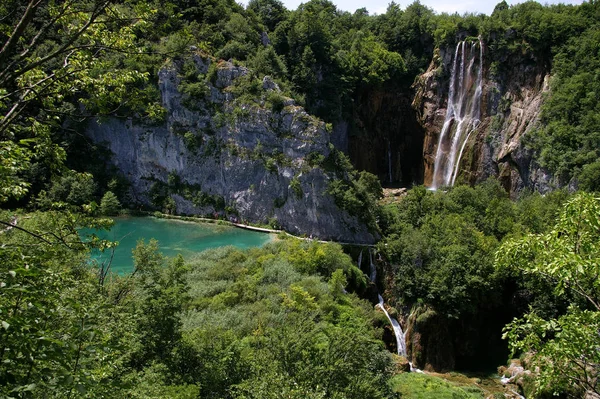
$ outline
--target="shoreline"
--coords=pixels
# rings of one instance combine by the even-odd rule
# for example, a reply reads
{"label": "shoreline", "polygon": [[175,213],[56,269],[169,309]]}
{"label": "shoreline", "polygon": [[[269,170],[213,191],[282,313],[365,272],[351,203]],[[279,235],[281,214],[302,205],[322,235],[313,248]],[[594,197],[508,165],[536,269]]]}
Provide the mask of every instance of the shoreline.
{"label": "shoreline", "polygon": [[247,230],[272,234],[284,234],[287,236],[300,240],[318,242],[327,244],[336,243],[341,245],[367,247],[375,247],[375,244],[356,243],[322,240],[306,237],[297,236],[286,231],[285,230],[265,228],[241,223],[232,222],[227,220],[206,218],[202,217],[196,217],[173,215],[160,213],[160,217],[156,212],[151,214],[149,213],[145,216],[150,216],[158,218],[178,220],[192,222],[199,222],[226,225]]}

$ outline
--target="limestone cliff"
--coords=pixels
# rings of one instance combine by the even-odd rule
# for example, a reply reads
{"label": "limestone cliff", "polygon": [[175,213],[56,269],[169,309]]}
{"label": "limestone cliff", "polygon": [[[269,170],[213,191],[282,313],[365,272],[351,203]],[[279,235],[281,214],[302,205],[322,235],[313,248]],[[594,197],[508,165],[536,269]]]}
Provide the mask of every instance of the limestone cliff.
{"label": "limestone cliff", "polygon": [[330,181],[345,174],[324,167],[331,150],[329,134],[324,123],[308,114],[291,99],[282,96],[276,84],[266,76],[261,83],[245,68],[222,61],[218,63],[200,54],[195,54],[188,59],[171,62],[159,71],[159,85],[166,116],[164,123],[150,124],[142,121],[109,119],[90,123],[86,134],[96,142],[105,144],[114,154],[112,161],[130,182],[130,194],[135,203],[156,208],[167,206],[170,210],[180,214],[223,214],[254,222],[277,223],[284,229],[293,233],[351,242],[374,242],[374,237],[357,217],[340,208],[327,192]]}
{"label": "limestone cliff", "polygon": [[422,184],[423,168],[422,158],[423,130],[417,121],[415,112],[411,107],[412,92],[408,88],[400,87],[386,87],[375,89],[366,90],[355,98],[352,116],[352,122],[347,130],[348,142],[347,151],[355,167],[360,170],[366,170],[378,176],[383,184],[401,185],[406,187],[415,184]]}
{"label": "limestone cliff", "polygon": [[[541,106],[545,93],[549,88],[549,68],[544,62],[538,62],[533,54],[523,54],[518,58],[503,59],[497,55],[490,58],[487,46],[483,42],[483,77],[480,122],[469,138],[459,164],[457,182],[477,183],[491,176],[498,176],[505,188],[513,195],[526,187],[543,192],[550,190],[560,184],[549,173],[537,165],[531,151],[527,149],[523,139],[539,122]],[[427,71],[418,77],[414,85],[416,94],[413,101],[413,106],[425,131],[423,150],[424,166],[424,183],[429,186],[432,181],[436,151],[448,107],[449,79],[455,52],[452,47],[437,49]]]}

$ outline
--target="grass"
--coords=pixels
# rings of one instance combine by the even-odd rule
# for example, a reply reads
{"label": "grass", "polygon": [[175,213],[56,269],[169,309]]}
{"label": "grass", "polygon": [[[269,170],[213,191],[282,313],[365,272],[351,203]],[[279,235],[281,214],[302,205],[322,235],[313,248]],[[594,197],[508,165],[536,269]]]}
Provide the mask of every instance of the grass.
{"label": "grass", "polygon": [[392,378],[390,382],[393,391],[399,394],[399,397],[410,399],[428,399],[432,398],[441,399],[484,399],[484,393],[481,389],[474,385],[461,386],[450,382],[440,378],[424,374],[412,373],[402,373]]}

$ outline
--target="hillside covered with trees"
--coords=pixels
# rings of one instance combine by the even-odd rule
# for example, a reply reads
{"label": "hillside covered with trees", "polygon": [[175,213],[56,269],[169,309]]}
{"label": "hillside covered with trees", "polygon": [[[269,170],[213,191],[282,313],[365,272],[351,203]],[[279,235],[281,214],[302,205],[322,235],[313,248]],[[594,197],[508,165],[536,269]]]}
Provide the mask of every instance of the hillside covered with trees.
{"label": "hillside covered with trees", "polygon": [[[416,1],[404,9],[392,2],[384,14],[371,15],[364,9],[344,13],[328,0],[311,0],[290,11],[279,0],[251,0],[246,7],[229,0],[176,0],[147,2],[134,0],[4,1],[0,4],[0,349],[0,397],[179,398],[302,398],[503,397],[515,389],[527,397],[598,397],[600,298],[598,283],[600,228],[600,4],[592,0],[578,6],[498,3],[492,15],[438,14]],[[354,218],[376,241],[373,251],[378,280],[370,282],[371,270],[356,262],[363,248],[281,237],[264,247],[248,250],[224,247],[190,258],[164,259],[156,241],[140,242],[133,253],[135,268],[131,274],[114,275],[107,264],[89,263],[92,249],[110,252],[115,243],[77,233],[83,228],[110,228],[110,216],[139,211],[177,213],[175,198],[191,198],[219,217],[239,217],[239,211],[222,195],[206,192],[167,170],[168,180],[154,179],[146,203],[132,194],[130,177],[115,164],[110,150],[88,136],[90,124],[116,120],[149,130],[172,125],[160,75],[167,69],[177,76],[177,90],[185,110],[203,115],[210,123],[196,130],[170,129],[193,158],[249,158],[276,179],[290,163],[284,152],[264,152],[265,140],[250,153],[233,140],[222,144],[214,127],[225,131],[256,114],[271,124],[287,115],[302,115],[304,126],[328,137],[322,152],[309,152],[289,180],[289,196],[299,207],[309,194],[304,176],[321,172],[328,185],[318,196],[330,196],[340,211]],[[355,156],[356,143],[383,140],[368,117],[370,100],[414,98],[416,81],[440,55],[464,39],[485,42],[485,73],[508,87],[515,65],[550,75],[537,124],[522,137],[523,150],[558,184],[542,194],[529,189],[509,193],[497,178],[433,191],[423,188],[422,166],[401,167],[404,174],[395,181],[411,185],[404,196],[382,200],[382,173],[373,160]],[[492,389],[474,378],[462,384],[407,372],[413,366],[432,372],[488,373],[518,357],[524,368],[505,390],[497,381]],[[407,360],[396,355],[388,318],[374,307],[378,291],[385,297],[387,309],[406,330]],[[498,132],[512,103],[500,99],[493,116]],[[422,133],[407,132],[406,151],[422,147]],[[441,98],[448,79],[442,68],[435,72]],[[276,126],[274,142],[290,139],[290,133]],[[278,227],[276,218],[252,221]],[[401,162],[422,163],[421,153]],[[277,198],[273,206],[279,210],[286,200]]]}

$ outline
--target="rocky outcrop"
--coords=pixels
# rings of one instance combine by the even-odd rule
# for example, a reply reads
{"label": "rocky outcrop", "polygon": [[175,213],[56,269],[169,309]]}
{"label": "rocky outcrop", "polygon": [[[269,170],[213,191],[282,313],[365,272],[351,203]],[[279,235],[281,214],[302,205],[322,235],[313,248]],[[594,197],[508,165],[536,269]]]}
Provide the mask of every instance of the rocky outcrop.
{"label": "rocky outcrop", "polygon": [[[155,208],[165,206],[180,214],[222,214],[254,222],[275,223],[292,233],[350,242],[374,242],[374,237],[358,218],[339,208],[327,191],[330,181],[341,171],[326,171],[322,165],[331,151],[329,134],[323,122],[309,115],[292,100],[283,96],[274,82],[267,77],[257,83],[246,68],[222,61],[217,64],[197,53],[189,59],[170,63],[159,72],[159,85],[166,114],[165,123],[151,124],[131,119],[126,121],[111,119],[90,123],[86,134],[96,142],[105,144],[114,154],[111,160],[131,183],[130,194],[134,202]],[[189,70],[191,60],[198,73],[190,77]]]}
{"label": "rocky outcrop", "polygon": [[[524,143],[524,137],[538,126],[542,102],[545,94],[549,89],[549,67],[543,62],[538,62],[532,54],[524,54],[506,60],[498,56],[488,57],[488,49],[484,42],[483,53],[484,67],[481,103],[481,121],[474,132],[470,135],[460,162],[457,182],[477,183],[491,176],[497,176],[508,191],[513,195],[526,187],[542,192],[548,191],[560,185],[557,180],[535,162],[531,152]],[[414,85],[415,93],[413,104],[421,125],[425,131],[423,148],[424,168],[424,185],[430,185],[432,181],[436,151],[442,126],[445,119],[449,88],[448,83],[454,55],[454,48],[442,48],[437,50],[427,71],[418,77]]]}

